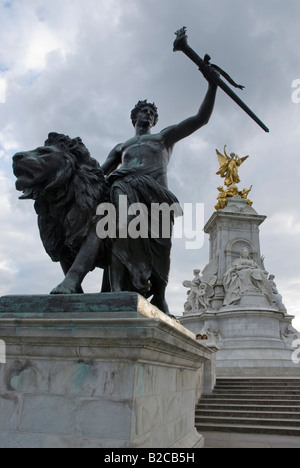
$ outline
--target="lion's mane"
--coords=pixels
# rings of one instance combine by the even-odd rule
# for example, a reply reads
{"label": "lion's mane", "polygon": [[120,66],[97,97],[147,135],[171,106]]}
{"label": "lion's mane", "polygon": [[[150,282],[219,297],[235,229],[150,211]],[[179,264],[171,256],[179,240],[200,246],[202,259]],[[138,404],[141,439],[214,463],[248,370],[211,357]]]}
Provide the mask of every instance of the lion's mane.
{"label": "lion's mane", "polygon": [[92,225],[96,223],[96,210],[99,203],[107,200],[108,192],[104,174],[98,162],[90,156],[89,152],[79,137],[72,139],[64,134],[50,133],[44,146],[56,146],[62,153],[62,163],[61,168],[57,173],[55,179],[50,182],[46,180],[44,186],[35,191],[35,209],[38,215],[38,222],[42,241],[47,252],[53,261],[62,261],[73,262],[81,246],[85,240]]}

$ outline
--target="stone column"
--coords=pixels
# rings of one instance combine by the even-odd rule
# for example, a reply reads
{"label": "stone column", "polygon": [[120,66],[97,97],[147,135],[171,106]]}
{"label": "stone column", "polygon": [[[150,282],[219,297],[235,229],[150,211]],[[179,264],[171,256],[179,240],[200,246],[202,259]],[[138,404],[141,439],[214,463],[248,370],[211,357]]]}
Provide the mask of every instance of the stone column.
{"label": "stone column", "polygon": [[215,291],[215,296],[212,302],[212,309],[217,310],[222,307],[224,299],[223,278],[230,265],[235,259],[239,258],[241,252],[244,247],[247,247],[254,261],[262,267],[259,234],[259,226],[265,221],[266,217],[258,214],[254,209],[247,204],[247,201],[238,196],[235,196],[227,200],[227,205],[223,210],[215,211],[204,227],[204,232],[210,235],[210,255],[209,262],[213,262],[216,257],[218,257],[218,278]]}

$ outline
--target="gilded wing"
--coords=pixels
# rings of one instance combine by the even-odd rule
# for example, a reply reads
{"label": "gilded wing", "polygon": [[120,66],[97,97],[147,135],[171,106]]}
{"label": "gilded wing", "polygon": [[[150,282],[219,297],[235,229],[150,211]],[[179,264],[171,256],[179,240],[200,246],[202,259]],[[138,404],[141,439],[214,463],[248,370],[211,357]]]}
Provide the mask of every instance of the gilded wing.
{"label": "gilded wing", "polygon": [[242,158],[239,158],[238,163],[239,166],[249,158],[249,155],[246,156]]}
{"label": "gilded wing", "polygon": [[231,159],[230,156],[229,157],[226,151],[226,149],[227,145],[224,145],[224,155],[229,159]]}
{"label": "gilded wing", "polygon": [[224,169],[228,164],[230,160],[230,159],[227,155],[227,157],[222,154],[216,149],[216,152],[217,154],[220,167],[220,169],[224,170]]}

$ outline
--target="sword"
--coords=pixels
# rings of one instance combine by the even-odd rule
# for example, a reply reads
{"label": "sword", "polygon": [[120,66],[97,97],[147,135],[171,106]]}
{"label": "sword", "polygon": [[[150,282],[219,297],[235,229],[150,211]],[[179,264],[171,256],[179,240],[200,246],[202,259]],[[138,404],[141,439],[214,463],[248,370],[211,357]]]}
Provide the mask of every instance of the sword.
{"label": "sword", "polygon": [[[232,85],[237,88],[242,89],[244,88],[244,86],[236,84],[229,75],[216,65],[210,63],[211,58],[206,53],[204,59],[200,58],[188,44],[187,41],[188,37],[186,34],[187,27],[184,27],[175,33],[177,37],[174,42],[174,46],[173,51],[181,51],[191,59],[199,68],[199,69],[207,80],[209,75],[209,70],[212,68],[216,70]],[[212,80],[248,114],[265,132],[269,132],[269,130],[265,125],[254,113],[232,90],[218,75],[208,78]]]}

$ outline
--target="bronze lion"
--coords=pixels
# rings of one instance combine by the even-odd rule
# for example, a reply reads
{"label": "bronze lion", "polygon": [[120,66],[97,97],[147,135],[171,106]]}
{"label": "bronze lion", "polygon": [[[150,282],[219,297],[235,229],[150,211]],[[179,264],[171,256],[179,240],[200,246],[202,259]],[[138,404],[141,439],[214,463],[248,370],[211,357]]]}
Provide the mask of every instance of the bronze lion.
{"label": "bronze lion", "polygon": [[[38,225],[42,242],[47,253],[54,262],[60,262],[61,266],[66,277],[62,284],[55,288],[52,293],[61,294],[82,293],[81,283],[87,273],[97,267],[106,268],[109,248],[106,240],[101,240],[97,237],[95,227],[97,220],[96,209],[99,204],[107,200],[108,190],[104,174],[98,162],[92,157],[80,138],[72,139],[63,134],[50,133],[44,145],[33,150],[15,154],[13,158],[13,170],[17,179],[16,188],[24,193],[19,199],[35,199],[35,209],[38,216]],[[106,285],[102,290],[110,290]]]}

